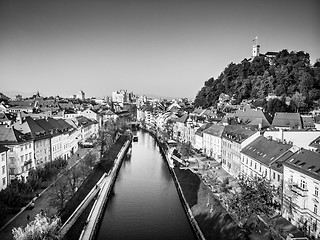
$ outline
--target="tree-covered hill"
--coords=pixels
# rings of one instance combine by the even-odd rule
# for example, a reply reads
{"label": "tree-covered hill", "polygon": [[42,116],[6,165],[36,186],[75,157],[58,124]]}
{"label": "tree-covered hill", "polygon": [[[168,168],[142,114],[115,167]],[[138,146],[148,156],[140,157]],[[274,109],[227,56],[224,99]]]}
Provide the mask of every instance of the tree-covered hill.
{"label": "tree-covered hill", "polygon": [[224,93],[234,97],[237,104],[243,99],[261,99],[265,97],[270,93],[274,93],[278,96],[287,96],[291,97],[299,93],[303,100],[303,105],[311,107],[313,102],[320,100],[320,63],[319,59],[312,67],[310,64],[310,58],[309,54],[302,51],[296,52],[293,51],[289,53],[287,50],[282,50],[271,59],[263,55],[256,57],[251,61],[244,59],[240,64],[230,63],[224,70],[217,79],[212,78],[206,81],[204,85],[195,98],[195,107],[201,107],[205,108],[216,104],[221,93]]}

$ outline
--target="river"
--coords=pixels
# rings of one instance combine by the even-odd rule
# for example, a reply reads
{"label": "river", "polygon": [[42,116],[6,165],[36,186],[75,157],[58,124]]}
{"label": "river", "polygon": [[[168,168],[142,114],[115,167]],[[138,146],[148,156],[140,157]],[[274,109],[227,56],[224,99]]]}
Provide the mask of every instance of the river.
{"label": "river", "polygon": [[132,142],[132,153],[131,157],[123,161],[122,165],[113,189],[114,193],[110,196],[95,239],[101,240],[107,239],[109,240],[114,239],[119,240],[123,239],[152,240],[177,240],[181,239],[186,240],[197,239],[188,220],[183,208],[173,181],[165,161],[161,155],[158,146],[152,136],[142,131],[137,131],[138,142]]}

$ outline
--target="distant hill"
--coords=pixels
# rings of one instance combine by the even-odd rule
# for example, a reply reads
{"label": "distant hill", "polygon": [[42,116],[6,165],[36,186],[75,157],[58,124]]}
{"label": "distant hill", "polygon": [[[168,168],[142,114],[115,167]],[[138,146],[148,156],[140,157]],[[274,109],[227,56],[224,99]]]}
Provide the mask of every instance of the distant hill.
{"label": "distant hill", "polygon": [[296,52],[293,51],[289,53],[286,49],[275,54],[274,58],[268,58],[265,56],[256,57],[251,61],[244,59],[240,64],[230,63],[224,70],[217,79],[212,78],[206,81],[204,85],[195,98],[195,107],[207,107],[216,105],[220,94],[224,93],[234,97],[235,103],[239,103],[244,99],[261,99],[266,97],[269,93],[273,93],[279,96],[292,96],[298,92],[302,96],[304,105],[311,107],[314,101],[319,101],[320,97],[320,63],[318,60],[312,67],[310,64],[310,58],[309,54],[302,51]]}
{"label": "distant hill", "polygon": [[144,94],[142,93],[143,94],[137,93],[139,94],[135,94],[139,96],[143,95],[150,98],[155,99],[161,99],[159,98],[164,99],[172,100],[170,99],[176,99],[179,97],[168,97],[151,94],[145,93]]}
{"label": "distant hill", "polygon": [[36,95],[36,91],[34,92],[27,93],[19,91],[11,90],[13,91],[8,91],[3,93],[5,94],[12,99],[15,99],[16,95],[20,95],[25,98],[26,97],[30,97],[34,95],[35,93]]}
{"label": "distant hill", "polygon": [[0,101],[5,100],[6,101],[10,99],[9,97],[4,94],[0,92]]}

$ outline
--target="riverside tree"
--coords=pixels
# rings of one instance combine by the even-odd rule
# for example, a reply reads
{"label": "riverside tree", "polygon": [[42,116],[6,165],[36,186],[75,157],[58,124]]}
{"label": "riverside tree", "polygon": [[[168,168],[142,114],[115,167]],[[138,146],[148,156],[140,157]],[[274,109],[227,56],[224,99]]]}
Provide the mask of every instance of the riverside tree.
{"label": "riverside tree", "polygon": [[57,240],[61,239],[61,236],[59,232],[60,226],[60,220],[57,216],[51,217],[50,218],[44,214],[39,213],[35,216],[35,220],[34,220],[27,224],[28,225],[24,228],[20,228],[22,227],[12,229],[13,237],[16,240],[38,240],[42,239],[53,240]]}
{"label": "riverside tree", "polygon": [[229,197],[227,200],[228,209],[237,219],[241,227],[247,227],[248,220],[256,222],[258,215],[264,215],[271,216],[275,212],[274,205],[274,197],[276,196],[276,192],[268,180],[258,177],[249,178],[247,177],[240,177],[238,183],[241,190],[234,193],[230,193]]}

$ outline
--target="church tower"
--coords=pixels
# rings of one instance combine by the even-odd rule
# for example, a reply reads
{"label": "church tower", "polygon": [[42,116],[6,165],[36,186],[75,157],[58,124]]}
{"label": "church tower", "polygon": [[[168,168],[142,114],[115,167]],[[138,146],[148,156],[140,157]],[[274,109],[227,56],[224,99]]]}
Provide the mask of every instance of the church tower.
{"label": "church tower", "polygon": [[260,45],[258,43],[258,37],[255,37],[254,41],[253,39],[254,43],[252,53],[252,59],[253,59],[258,56],[260,55]]}

